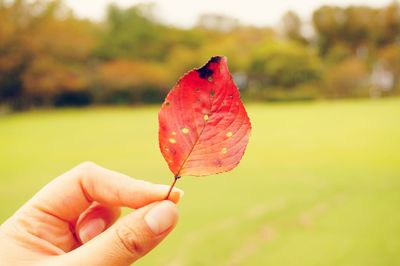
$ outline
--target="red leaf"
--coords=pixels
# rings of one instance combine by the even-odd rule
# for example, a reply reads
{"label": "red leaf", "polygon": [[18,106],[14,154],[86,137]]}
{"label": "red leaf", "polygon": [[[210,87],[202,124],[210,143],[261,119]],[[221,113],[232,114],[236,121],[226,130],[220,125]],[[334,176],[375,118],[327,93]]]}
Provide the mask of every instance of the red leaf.
{"label": "red leaf", "polygon": [[159,113],[159,143],[161,151],[175,177],[179,177],[184,175],[201,176],[219,173],[231,170],[238,165],[243,155],[248,142],[251,129],[251,125],[245,109],[241,101],[239,92],[233,81],[228,69],[226,57],[212,57],[206,65],[198,69],[194,69],[183,76],[167,96]]}

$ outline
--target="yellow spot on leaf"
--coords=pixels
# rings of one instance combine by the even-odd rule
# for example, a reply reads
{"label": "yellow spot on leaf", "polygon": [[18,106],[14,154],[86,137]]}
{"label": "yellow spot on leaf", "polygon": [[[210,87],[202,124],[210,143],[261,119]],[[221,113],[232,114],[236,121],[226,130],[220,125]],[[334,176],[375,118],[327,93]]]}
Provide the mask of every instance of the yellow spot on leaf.
{"label": "yellow spot on leaf", "polygon": [[232,137],[233,135],[233,134],[230,130],[227,134],[226,132],[226,136],[228,137]]}
{"label": "yellow spot on leaf", "polygon": [[207,114],[203,116],[203,118],[206,122],[209,118],[209,117]]}
{"label": "yellow spot on leaf", "polygon": [[226,154],[227,152],[227,148],[225,147],[223,148],[222,148],[221,152],[222,154]]}
{"label": "yellow spot on leaf", "polygon": [[189,129],[185,127],[184,126],[181,130],[183,134],[188,134],[189,133]]}
{"label": "yellow spot on leaf", "polygon": [[174,138],[169,138],[169,142],[174,144],[175,142],[176,144],[176,139]]}

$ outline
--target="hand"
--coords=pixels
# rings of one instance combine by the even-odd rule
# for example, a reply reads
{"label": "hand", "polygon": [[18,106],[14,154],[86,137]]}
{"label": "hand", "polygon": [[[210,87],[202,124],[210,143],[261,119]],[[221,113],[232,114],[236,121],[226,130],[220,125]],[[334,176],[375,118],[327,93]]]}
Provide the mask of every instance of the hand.
{"label": "hand", "polygon": [[[83,163],[57,178],[42,189],[10,218],[0,226],[0,260],[2,265],[129,265],[157,246],[173,230],[178,218],[178,212],[175,205],[182,194],[180,190],[174,189],[171,194],[169,200],[163,200],[167,194],[169,187],[164,185],[157,185],[147,182],[133,179],[122,174],[108,170],[91,163]],[[118,220],[121,206],[129,207],[137,210]]]}

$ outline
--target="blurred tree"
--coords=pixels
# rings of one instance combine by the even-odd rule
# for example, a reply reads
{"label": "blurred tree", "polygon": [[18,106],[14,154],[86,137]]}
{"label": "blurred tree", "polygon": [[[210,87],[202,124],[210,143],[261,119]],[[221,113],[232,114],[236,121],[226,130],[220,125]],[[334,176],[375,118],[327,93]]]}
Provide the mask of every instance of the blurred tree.
{"label": "blurred tree", "polygon": [[166,54],[166,46],[164,41],[168,33],[167,27],[158,23],[152,14],[152,6],[143,4],[126,9],[122,9],[115,5],[109,5],[106,23],[106,28],[96,54],[105,59],[122,58],[156,60],[160,60],[164,58]]}
{"label": "blurred tree", "polygon": [[0,43],[0,87],[2,98],[11,100],[13,105],[20,108],[32,104],[50,104],[55,96],[66,91],[74,91],[86,89],[88,85],[87,77],[84,75],[86,63],[89,58],[95,43],[93,31],[94,27],[91,23],[75,19],[69,10],[58,1],[49,2],[45,1],[27,1],[19,0],[7,5],[2,5],[1,12],[6,15],[0,18],[5,23],[0,23],[0,32],[4,37]]}
{"label": "blurred tree", "polygon": [[338,43],[333,46],[330,49],[326,56],[325,60],[327,64],[332,65],[339,63],[351,57],[353,54],[351,50],[348,46],[343,43]]}
{"label": "blurred tree", "polygon": [[97,73],[97,82],[99,91],[97,93],[98,100],[104,102],[124,103],[145,102],[160,102],[165,95],[168,89],[164,86],[168,83],[169,78],[168,73],[162,66],[156,63],[150,63],[143,61],[133,61],[122,59],[107,62],[99,66]]}
{"label": "blurred tree", "polygon": [[341,8],[337,7],[324,6],[314,11],[313,16],[313,22],[315,30],[317,34],[317,40],[320,52],[321,55],[325,56],[328,52],[338,41],[341,37],[346,20],[345,12]]}
{"label": "blurred tree", "polygon": [[379,60],[378,62],[382,65],[383,69],[389,72],[392,78],[392,84],[386,89],[391,90],[397,89],[400,90],[400,44],[397,43],[386,46],[380,52],[379,56]]}
{"label": "blurred tree", "polygon": [[321,64],[316,54],[311,50],[297,43],[291,42],[275,42],[265,44],[256,49],[252,61],[251,66],[252,78],[260,81],[265,86],[281,87],[286,89],[290,89],[305,83],[311,82],[320,79],[321,73]]}
{"label": "blurred tree", "polygon": [[346,8],[324,6],[313,13],[313,23],[318,35],[318,42],[322,56],[329,54],[331,48],[346,45],[351,51],[355,55],[361,51],[358,49],[369,49],[373,43],[373,37],[374,20],[376,12],[374,9],[362,6],[353,6]]}
{"label": "blurred tree", "polygon": [[30,20],[29,7],[22,1],[15,1],[15,3],[5,3],[3,0],[0,4],[0,99],[4,101],[8,101],[17,108],[22,104],[20,101],[16,101],[22,94],[22,86],[20,78],[24,70],[26,63],[26,53],[21,44],[21,40],[23,35],[27,34],[29,27],[26,22]]}
{"label": "blurred tree", "polygon": [[374,27],[374,31],[376,35],[376,39],[377,45],[381,47],[394,43],[400,43],[400,3],[397,1],[393,1],[393,3],[384,8],[377,11],[377,16]]}
{"label": "blurred tree", "polygon": [[340,36],[349,47],[356,53],[361,51],[357,49],[366,49],[370,48],[373,44],[374,33],[373,29],[374,27],[374,19],[376,16],[376,10],[369,7],[363,6],[351,6],[343,10],[345,18],[345,20],[342,31],[343,34]]}
{"label": "blurred tree", "polygon": [[333,66],[326,70],[325,77],[325,93],[327,97],[333,98],[356,97],[364,96],[364,97],[369,95],[368,86],[368,73],[365,65],[362,61],[355,57],[353,57]]}
{"label": "blurred tree", "polygon": [[338,45],[350,47],[353,55],[362,56],[366,57],[373,53],[375,49],[400,40],[400,4],[393,1],[393,4],[381,9],[377,9],[365,6],[351,6],[346,8],[342,8],[331,6],[325,6],[320,8],[313,13],[313,22],[317,35],[318,44],[322,56],[329,54],[329,50]]}
{"label": "blurred tree", "polygon": [[297,41],[305,44],[307,42],[306,38],[302,35],[302,22],[299,16],[293,11],[287,11],[283,16],[281,20],[282,27],[283,33],[286,38],[290,40]]}
{"label": "blurred tree", "polygon": [[34,100],[34,104],[39,105],[51,105],[55,97],[59,97],[66,92],[69,96],[70,95],[88,88],[88,81],[85,74],[85,69],[78,65],[64,64],[57,61],[54,58],[46,56],[42,56],[33,60],[22,76],[22,82],[24,86],[25,95]]}

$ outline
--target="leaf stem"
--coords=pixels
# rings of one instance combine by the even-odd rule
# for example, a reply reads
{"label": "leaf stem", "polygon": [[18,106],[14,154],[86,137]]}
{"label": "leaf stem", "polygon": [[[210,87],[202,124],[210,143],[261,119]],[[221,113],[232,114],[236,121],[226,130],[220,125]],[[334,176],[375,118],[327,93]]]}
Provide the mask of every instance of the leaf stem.
{"label": "leaf stem", "polygon": [[173,188],[175,185],[177,181],[180,177],[181,176],[176,176],[175,175],[174,180],[171,186],[165,199],[166,200],[168,200]]}

